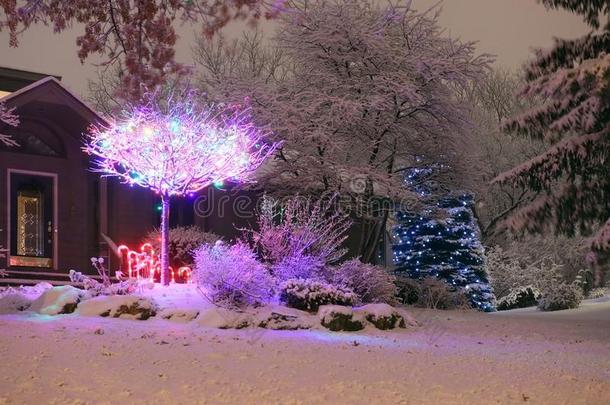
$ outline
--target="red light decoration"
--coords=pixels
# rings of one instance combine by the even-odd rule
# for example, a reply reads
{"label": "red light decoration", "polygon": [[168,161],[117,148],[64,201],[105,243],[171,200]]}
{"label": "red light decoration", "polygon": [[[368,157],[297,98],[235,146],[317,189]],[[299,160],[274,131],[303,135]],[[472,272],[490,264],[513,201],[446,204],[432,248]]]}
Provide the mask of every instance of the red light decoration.
{"label": "red light decoration", "polygon": [[[127,245],[120,245],[117,249],[119,255],[121,259],[120,271],[123,275],[140,280],[147,279],[153,282],[160,282],[161,274],[161,265],[158,256],[150,243],[144,243],[137,251],[129,249]],[[169,270],[171,283],[192,283],[192,269],[187,266],[179,267],[176,271],[169,265]]]}

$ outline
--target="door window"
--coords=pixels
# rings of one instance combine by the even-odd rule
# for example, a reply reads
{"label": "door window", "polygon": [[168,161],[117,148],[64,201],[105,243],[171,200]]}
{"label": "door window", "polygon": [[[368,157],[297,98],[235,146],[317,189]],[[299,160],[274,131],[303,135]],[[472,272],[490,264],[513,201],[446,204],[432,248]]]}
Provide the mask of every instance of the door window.
{"label": "door window", "polygon": [[53,216],[54,210],[53,203],[53,178],[49,176],[20,173],[10,173],[10,230],[11,234],[10,259],[10,266],[36,267],[53,268]]}

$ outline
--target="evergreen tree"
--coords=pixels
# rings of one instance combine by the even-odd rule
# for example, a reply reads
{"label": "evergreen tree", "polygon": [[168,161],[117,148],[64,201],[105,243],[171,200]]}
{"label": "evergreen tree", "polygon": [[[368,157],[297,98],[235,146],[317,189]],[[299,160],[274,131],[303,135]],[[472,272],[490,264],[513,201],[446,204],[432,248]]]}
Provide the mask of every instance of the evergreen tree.
{"label": "evergreen tree", "polygon": [[[495,299],[484,268],[483,247],[480,241],[478,227],[472,211],[473,197],[468,194],[453,193],[436,201],[436,207],[430,207],[417,214],[412,212],[401,212],[397,214],[398,225],[394,227],[393,234],[395,242],[393,246],[394,261],[397,274],[403,274],[415,279],[422,279],[426,277],[436,277],[446,282],[456,290],[462,290],[467,296],[474,307],[484,311],[493,311],[495,307]],[[407,185],[412,184],[414,179],[423,175],[419,169],[416,173],[411,172],[407,178]],[[432,195],[429,187],[418,186],[414,188],[421,194]],[[436,219],[438,213],[444,213],[444,219]]]}
{"label": "evergreen tree", "polygon": [[[564,8],[581,15],[593,30],[586,36],[573,40],[557,40],[553,48],[547,51],[538,50],[534,61],[527,67],[525,77],[527,84],[522,91],[523,95],[536,97],[544,102],[505,122],[505,129],[546,141],[549,145],[546,151],[498,177],[495,181],[525,187],[537,193],[538,197],[528,205],[513,214],[507,224],[510,229],[537,232],[549,229],[568,235],[597,233],[593,239],[592,248],[607,253],[610,249],[610,64],[610,3],[606,0],[541,0],[548,8]],[[601,18],[609,19],[604,26]]]}

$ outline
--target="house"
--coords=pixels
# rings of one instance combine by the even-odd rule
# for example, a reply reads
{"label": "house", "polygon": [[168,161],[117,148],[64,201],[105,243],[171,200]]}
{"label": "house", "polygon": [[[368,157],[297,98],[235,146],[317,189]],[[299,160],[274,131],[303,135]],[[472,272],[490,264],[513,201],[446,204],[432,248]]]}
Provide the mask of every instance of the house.
{"label": "house", "polygon": [[[15,107],[20,120],[18,128],[0,123],[0,132],[11,136],[20,145],[11,147],[0,143],[0,245],[7,249],[6,259],[0,258],[0,267],[7,270],[8,276],[0,281],[6,283],[22,283],[29,279],[46,279],[59,284],[68,282],[67,273],[72,269],[93,274],[90,257],[105,257],[111,269],[117,269],[119,259],[113,252],[113,243],[137,247],[147,233],[159,223],[158,198],[148,190],[121,184],[116,179],[104,178],[91,171],[89,157],[82,152],[83,135],[91,124],[104,124],[104,118],[66,88],[57,77],[0,68],[0,90],[4,95],[0,100],[9,108]],[[190,199],[176,200],[172,203],[170,226],[197,224],[201,229],[217,233],[227,238],[234,237],[237,228],[251,222],[254,199],[225,190],[209,189]],[[233,209],[237,202],[242,207],[241,214]]]}

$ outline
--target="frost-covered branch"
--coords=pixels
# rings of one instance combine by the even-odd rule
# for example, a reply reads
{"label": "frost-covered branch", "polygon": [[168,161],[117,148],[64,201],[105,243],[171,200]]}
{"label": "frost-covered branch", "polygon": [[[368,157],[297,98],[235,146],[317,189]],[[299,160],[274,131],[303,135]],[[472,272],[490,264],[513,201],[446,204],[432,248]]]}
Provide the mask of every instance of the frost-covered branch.
{"label": "frost-covered branch", "polygon": [[229,22],[235,20],[245,20],[253,24],[262,18],[274,18],[282,9],[283,0],[191,0],[187,1],[143,0],[120,1],[116,0],[75,0],[71,1],[51,0],[0,0],[0,31],[7,28],[10,46],[17,46],[19,34],[36,24],[50,25],[55,33],[60,33],[74,26],[81,27],[83,33],[75,39],[81,63],[95,54],[101,56],[101,67],[119,67],[122,73],[121,86],[117,88],[117,95],[124,99],[138,101],[143,94],[141,86],[151,88],[163,84],[166,78],[175,75],[184,75],[190,72],[187,66],[175,60],[175,46],[178,38],[175,27],[179,22],[199,25],[203,35],[210,37]]}
{"label": "frost-covered branch", "polygon": [[[19,125],[20,122],[18,117],[15,113],[15,107],[8,109],[4,103],[0,103],[0,124],[4,124],[15,127]],[[18,143],[9,135],[4,134],[0,133],[0,142],[6,146],[18,146]]]}

